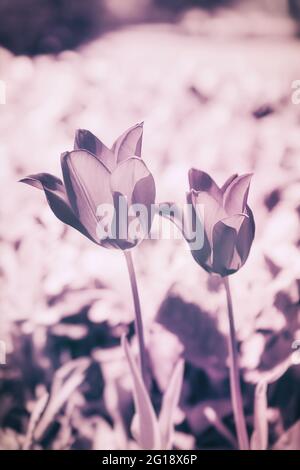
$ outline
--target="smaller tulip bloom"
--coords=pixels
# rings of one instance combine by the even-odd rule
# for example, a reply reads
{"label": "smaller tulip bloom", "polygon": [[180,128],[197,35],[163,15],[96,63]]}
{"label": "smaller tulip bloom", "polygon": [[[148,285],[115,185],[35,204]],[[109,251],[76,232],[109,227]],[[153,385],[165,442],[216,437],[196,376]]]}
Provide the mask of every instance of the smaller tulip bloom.
{"label": "smaller tulip bloom", "polygon": [[[111,149],[107,148],[100,140],[87,130],[78,130],[75,137],[74,150],[61,154],[61,162],[63,181],[47,172],[28,176],[20,181],[38,188],[43,189],[50,207],[58,219],[76,229],[95,243],[108,248],[127,249],[134,247],[150,232],[152,220],[151,208],[155,201],[155,183],[152,175],[141,158],[143,124],[137,124],[126,131],[117,139]],[[134,234],[128,234],[128,226],[132,222],[136,222]],[[130,212],[130,207],[143,207],[145,211]],[[111,207],[113,211],[113,218],[105,217],[105,213]]]}
{"label": "smaller tulip bloom", "polygon": [[[189,174],[190,191],[187,196],[188,201],[193,207],[193,216],[201,220],[204,230],[203,246],[199,249],[191,249],[192,254],[197,263],[203,267],[207,272],[216,273],[222,276],[226,276],[234,273],[242,267],[247,259],[255,233],[255,226],[253,214],[247,203],[251,174],[231,176],[220,189],[207,173],[194,169],[190,169]],[[204,209],[204,213],[200,209]]]}

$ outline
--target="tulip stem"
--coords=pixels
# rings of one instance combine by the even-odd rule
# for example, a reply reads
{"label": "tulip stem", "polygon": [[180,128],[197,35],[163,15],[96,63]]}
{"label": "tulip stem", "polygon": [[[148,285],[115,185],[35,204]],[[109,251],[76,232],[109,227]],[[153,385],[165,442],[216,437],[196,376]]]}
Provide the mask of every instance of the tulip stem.
{"label": "tulip stem", "polygon": [[226,292],[228,313],[230,334],[229,335],[229,358],[230,380],[230,385],[232,404],[234,417],[238,440],[240,450],[249,450],[249,444],[243,407],[243,402],[240,383],[238,359],[238,353],[234,319],[232,300],[228,277],[224,277],[223,280]]}
{"label": "tulip stem", "polygon": [[138,339],[140,356],[139,359],[140,368],[143,380],[146,386],[146,356],[144,339],[143,326],[139,296],[136,277],[135,271],[133,263],[132,256],[130,251],[124,251],[126,261],[129,275],[131,285],[133,300],[135,312],[135,329]]}

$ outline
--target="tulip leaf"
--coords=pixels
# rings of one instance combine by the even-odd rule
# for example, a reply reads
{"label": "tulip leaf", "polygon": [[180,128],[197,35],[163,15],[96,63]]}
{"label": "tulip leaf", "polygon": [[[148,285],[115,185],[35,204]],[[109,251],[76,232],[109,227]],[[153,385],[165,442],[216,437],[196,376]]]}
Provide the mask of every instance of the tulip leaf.
{"label": "tulip leaf", "polygon": [[267,408],[267,385],[268,385],[266,381],[260,381],[257,385],[255,391],[254,414],[254,431],[251,438],[251,445],[250,443],[251,450],[266,450],[268,443],[268,431]]}
{"label": "tulip leaf", "polygon": [[299,420],[280,437],[273,447],[273,450],[300,450],[300,420]]}
{"label": "tulip leaf", "polygon": [[147,450],[156,450],[161,448],[161,443],[160,434],[157,417],[156,416],[151,402],[137,365],[127,340],[124,336],[122,339],[122,343],[131,373],[133,385],[133,392],[136,414],[133,430],[137,441],[141,448]]}
{"label": "tulip leaf", "polygon": [[49,398],[49,394],[47,392],[38,399],[31,414],[24,442],[22,448],[24,450],[28,450],[31,446],[34,439],[34,432],[37,425],[46,407]]}
{"label": "tulip leaf", "polygon": [[291,355],[288,358],[270,371],[266,372],[256,387],[255,393],[254,414],[254,431],[251,440],[251,450],[267,450],[268,439],[267,402],[267,390],[268,384],[272,383],[280,379],[290,367],[293,365]]}
{"label": "tulip leaf", "polygon": [[83,358],[78,358],[64,365],[56,372],[50,392],[50,396],[43,414],[34,431],[34,439],[37,441],[41,439],[46,431],[49,425],[66,402],[70,396],[79,386],[83,382],[86,370],[90,363],[89,359]]}
{"label": "tulip leaf", "polygon": [[180,396],[182,386],[184,369],[184,361],[181,359],[175,367],[165,394],[164,395],[162,403],[161,412],[159,418],[159,424],[161,435],[162,445],[161,449],[166,450],[171,449],[172,445],[172,440],[174,429],[174,412],[178,404]]}
{"label": "tulip leaf", "polygon": [[268,384],[273,383],[280,379],[293,364],[292,360],[292,356],[290,355],[283,361],[277,365],[272,369],[263,373],[261,381],[262,380],[266,381]]}

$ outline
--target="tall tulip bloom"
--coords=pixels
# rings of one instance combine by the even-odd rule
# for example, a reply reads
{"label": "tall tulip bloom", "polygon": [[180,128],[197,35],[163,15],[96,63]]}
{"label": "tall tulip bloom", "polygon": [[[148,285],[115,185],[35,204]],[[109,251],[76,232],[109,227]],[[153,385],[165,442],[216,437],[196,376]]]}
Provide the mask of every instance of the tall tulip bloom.
{"label": "tall tulip bloom", "polygon": [[255,226],[253,214],[247,203],[251,175],[233,175],[220,188],[207,173],[196,169],[190,169],[189,174],[190,191],[187,196],[188,201],[193,207],[192,215],[200,219],[204,229],[204,238],[202,246],[196,249],[191,248],[192,255],[198,264],[208,272],[217,274],[222,277],[226,293],[230,333],[229,338],[229,358],[231,394],[233,410],[240,449],[249,450],[249,444],[245,421],[239,375],[237,343],[235,329],[232,301],[228,276],[238,271],[246,261],[254,238]]}
{"label": "tall tulip bloom", "polygon": [[[104,247],[125,250],[134,247],[147,235],[151,227],[151,206],[155,201],[155,185],[153,177],[141,157],[141,151],[143,127],[141,123],[129,129],[117,139],[112,148],[108,149],[100,140],[87,130],[78,130],[75,139],[74,150],[61,154],[61,163],[63,178],[63,183],[59,178],[47,173],[31,175],[20,181],[44,190],[49,205],[54,213],[60,220],[76,229],[91,240]],[[146,214],[147,220],[140,220],[142,227],[148,229],[139,231],[139,235],[133,237],[126,232],[121,234],[116,230],[115,236],[111,236],[111,227],[105,227],[108,235],[99,237],[99,228],[103,223],[100,208],[106,209],[110,207],[114,210],[114,217],[112,221],[118,229],[118,220],[133,219],[135,214],[127,216],[128,208],[134,205],[143,205],[146,210],[142,215]]]}
{"label": "tall tulip bloom", "polygon": [[[254,238],[255,228],[253,214],[247,203],[251,175],[232,175],[220,188],[207,173],[194,169],[190,169],[189,176],[190,191],[188,195],[188,200],[193,206],[196,217],[203,218],[202,223],[204,227],[204,240],[203,245],[200,249],[192,250],[192,254],[197,263],[201,265],[206,271],[226,276],[234,273],[241,268],[247,259]],[[204,208],[204,217],[200,214],[199,207]]]}
{"label": "tall tulip bloom", "polygon": [[[63,181],[55,176],[45,173],[30,175],[20,181],[43,190],[50,207],[58,219],[76,229],[92,241],[103,247],[123,250],[126,258],[132,289],[136,315],[136,328],[140,343],[141,361],[141,366],[145,377],[145,359],[143,333],[140,305],[135,274],[131,256],[129,250],[138,244],[147,234],[150,230],[152,221],[151,208],[155,201],[155,185],[153,177],[141,157],[143,129],[143,124],[137,124],[127,130],[118,138],[110,149],[88,130],[78,130],[75,137],[74,150],[61,154],[61,162]],[[138,222],[140,229],[133,234],[128,233],[128,221]],[[107,209],[113,208],[113,219],[107,222],[101,208]],[[145,207],[145,212],[130,213],[130,208],[135,205]],[[99,226],[101,230],[101,236],[99,239]],[[116,231],[111,231],[112,225]]]}

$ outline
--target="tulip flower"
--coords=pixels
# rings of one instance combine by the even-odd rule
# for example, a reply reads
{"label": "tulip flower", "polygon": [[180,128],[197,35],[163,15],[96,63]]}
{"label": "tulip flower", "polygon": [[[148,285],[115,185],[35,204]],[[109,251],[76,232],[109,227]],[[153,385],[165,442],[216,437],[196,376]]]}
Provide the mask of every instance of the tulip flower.
{"label": "tulip flower", "polygon": [[[254,238],[255,228],[253,214],[247,203],[251,175],[232,175],[220,189],[207,173],[194,169],[190,169],[189,176],[190,191],[188,195],[188,202],[193,205],[196,217],[200,218],[204,227],[204,240],[203,245],[200,249],[192,250],[192,254],[197,263],[203,267],[206,271],[226,276],[234,273],[240,269],[247,259]],[[200,212],[200,207],[204,208],[204,218]]]}
{"label": "tulip flower", "polygon": [[217,274],[222,277],[226,293],[229,324],[229,364],[231,397],[240,450],[249,450],[249,444],[244,413],[239,374],[237,342],[234,321],[233,308],[228,276],[238,271],[246,261],[254,238],[255,226],[253,214],[247,203],[251,174],[240,175],[233,175],[220,188],[207,173],[192,168],[189,172],[189,179],[190,191],[187,196],[188,201],[193,207],[192,215],[196,220],[200,219],[204,229],[204,239],[201,247],[195,249],[191,247],[192,254],[197,263],[208,272]]}
{"label": "tulip flower", "polygon": [[[75,139],[74,150],[61,155],[63,182],[58,178],[48,173],[33,174],[20,181],[44,190],[49,205],[54,213],[60,220],[76,229],[95,243],[108,248],[129,249],[135,246],[149,233],[151,226],[151,206],[155,200],[155,185],[153,177],[141,157],[141,149],[143,128],[142,124],[137,124],[126,131],[118,138],[110,150],[88,130],[78,130]],[[145,211],[138,215],[128,211],[136,205],[145,207]],[[137,218],[139,223],[135,225],[137,229],[133,235],[128,232],[128,224],[133,223]],[[113,217],[107,223],[104,214],[111,206]],[[98,237],[102,227],[102,237]]]}
{"label": "tulip flower", "polygon": [[[78,130],[75,137],[74,150],[61,154],[61,162],[63,181],[53,175],[46,173],[31,175],[20,181],[43,190],[50,207],[58,219],[76,229],[92,241],[103,247],[123,250],[127,263],[131,284],[136,317],[136,327],[140,348],[140,360],[143,377],[145,377],[145,352],[140,304],[135,273],[131,256],[129,250],[138,244],[150,232],[152,220],[152,213],[151,208],[155,201],[155,185],[153,177],[141,157],[143,127],[142,123],[129,128],[116,140],[111,149],[107,147],[88,130]],[[113,208],[111,219],[107,220],[105,213]],[[129,230],[133,223],[134,231]]]}

